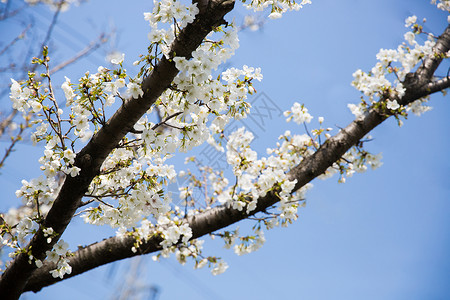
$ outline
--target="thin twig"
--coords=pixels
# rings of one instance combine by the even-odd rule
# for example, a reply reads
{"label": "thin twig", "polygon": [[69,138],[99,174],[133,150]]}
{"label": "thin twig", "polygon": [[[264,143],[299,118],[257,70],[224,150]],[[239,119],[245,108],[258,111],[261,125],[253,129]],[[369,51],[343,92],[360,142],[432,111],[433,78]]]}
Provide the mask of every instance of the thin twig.
{"label": "thin twig", "polygon": [[176,113],[175,113],[166,118],[165,120],[160,122],[160,123],[154,125],[152,128],[154,130],[158,127],[164,124],[164,125],[177,129],[182,130],[182,128],[177,127],[173,125],[167,124],[167,120],[168,121],[173,118],[183,113],[184,112],[178,112]]}

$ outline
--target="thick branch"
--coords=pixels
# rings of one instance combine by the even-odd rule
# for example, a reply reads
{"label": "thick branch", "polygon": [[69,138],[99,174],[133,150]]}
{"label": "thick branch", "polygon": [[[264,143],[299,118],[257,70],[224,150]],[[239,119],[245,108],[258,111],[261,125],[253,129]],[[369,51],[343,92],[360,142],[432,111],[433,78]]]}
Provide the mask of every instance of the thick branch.
{"label": "thick branch", "polygon": [[438,39],[434,48],[434,52],[436,55],[432,57],[427,57],[424,61],[421,67],[420,66],[416,73],[421,80],[426,82],[431,80],[436,70],[444,57],[440,54],[444,54],[448,52],[450,48],[450,24],[448,26],[442,35]]}
{"label": "thick branch", "polygon": [[[341,158],[343,154],[359,141],[374,128],[387,119],[389,115],[381,114],[372,109],[364,115],[359,117],[333,137],[328,140],[312,155],[304,159],[300,164],[288,172],[290,180],[297,179],[297,183],[294,190],[297,190],[321,174],[335,162]],[[72,273],[63,279],[69,278],[107,263],[134,256],[159,251],[161,239],[155,236],[142,245],[139,252],[133,253],[131,249],[135,241],[133,237],[126,237],[122,239],[115,237],[110,238],[78,250],[70,261],[72,268]],[[197,238],[235,223],[259,212],[264,211],[279,201],[278,197],[269,192],[265,197],[259,199],[256,210],[249,214],[224,206],[219,206],[188,218],[187,221],[193,232],[193,238]],[[430,70],[426,66],[432,70],[430,78],[426,84],[418,83],[409,86],[402,100],[404,106],[422,97],[438,91],[435,87],[439,86],[445,89],[449,84],[449,80],[445,79],[435,82],[430,80],[441,60],[435,56],[415,73],[429,74]],[[33,273],[25,289],[27,291],[36,291],[61,280],[53,278],[49,273],[55,266],[50,263],[46,263]],[[447,52],[450,47],[450,31],[448,27],[437,43],[436,49],[443,53]],[[448,42],[441,43],[442,39]],[[415,76],[419,74],[411,74]]]}
{"label": "thick branch", "polygon": [[[450,47],[450,24],[444,32],[438,39],[434,48],[434,55],[426,57],[425,58],[422,64],[415,73],[411,73],[407,75],[403,85],[408,89],[410,93],[410,97],[414,98],[416,97],[415,93],[420,91],[423,85],[429,84],[433,77],[436,70],[443,59],[444,55],[449,51]],[[405,105],[405,98],[405,96],[401,104]],[[407,96],[406,100],[408,100]]]}
{"label": "thick branch", "polygon": [[[413,93],[407,98],[401,100],[404,101],[408,101],[407,103],[413,102],[410,100],[413,99],[418,99],[437,92],[450,88],[450,77],[446,77],[439,80],[433,81],[431,81],[415,89]],[[405,106],[404,102],[401,103]]]}
{"label": "thick branch", "polygon": [[[39,230],[31,240],[27,247],[37,259],[44,260],[46,251],[51,249],[58,239],[54,239],[48,244],[43,234],[43,228],[51,227],[60,237],[70,222],[90,184],[93,178],[98,174],[103,161],[125,135],[132,129],[135,124],[170,84],[178,72],[173,61],[163,57],[149,76],[144,80],[142,88],[144,92],[143,97],[126,101],[111,118],[104,127],[95,134],[91,140],[76,156],[75,165],[81,168],[80,174],[75,177],[67,177],[53,205]],[[213,0],[208,7],[199,13],[193,23],[186,26],[180,33],[172,45],[171,55],[190,57],[192,52],[198,47],[206,36],[214,27],[223,22],[224,15],[233,9],[234,0]],[[18,299],[24,288],[31,274],[36,268],[35,263],[28,264],[28,254],[21,253],[15,258],[0,279],[0,294],[3,299]]]}

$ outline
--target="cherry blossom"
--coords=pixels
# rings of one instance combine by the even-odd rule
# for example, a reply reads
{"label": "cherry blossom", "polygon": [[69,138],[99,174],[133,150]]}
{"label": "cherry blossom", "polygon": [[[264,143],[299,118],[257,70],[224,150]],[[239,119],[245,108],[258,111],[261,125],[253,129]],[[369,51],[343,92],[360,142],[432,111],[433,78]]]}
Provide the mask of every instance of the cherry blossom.
{"label": "cherry blossom", "polygon": [[[43,155],[39,160],[42,176],[24,181],[16,194],[26,204],[21,211],[11,210],[5,219],[16,226],[0,241],[13,249],[11,257],[24,250],[20,245],[40,230],[52,250],[46,252],[46,261],[54,262],[57,267],[49,272],[55,279],[71,273],[69,245],[60,238],[52,228],[44,228],[42,221],[59,192],[61,176],[77,177],[85,171],[77,154],[89,139],[107,125],[111,107],[117,100],[125,102],[144,97],[143,82],[161,60],[169,61],[179,72],[154,104],[107,155],[89,186],[78,211],[84,221],[92,225],[106,225],[116,229],[118,238],[132,236],[135,242],[129,250],[138,253],[142,244],[157,236],[161,251],[154,259],[174,255],[182,265],[192,258],[197,269],[209,265],[214,276],[225,272],[229,265],[220,258],[204,255],[203,240],[195,239],[187,218],[220,206],[234,209],[253,218],[255,226],[248,233],[238,228],[211,234],[223,239],[226,249],[232,249],[238,255],[248,254],[261,248],[266,240],[264,230],[287,226],[299,218],[299,209],[305,206],[306,193],[313,185],[309,183],[298,189],[298,182],[289,175],[289,171],[316,152],[331,136],[332,128],[324,126],[325,118],[319,117],[317,122],[304,105],[296,102],[284,114],[287,122],[294,121],[303,131],[299,135],[286,130],[272,148],[268,148],[264,156],[252,149],[253,133],[241,127],[227,135],[225,130],[230,121],[244,119],[252,111],[246,97],[255,93],[254,83],[263,79],[261,68],[246,65],[219,70],[220,65],[228,61],[239,47],[238,27],[231,22],[215,29],[191,55],[180,56],[172,50],[172,44],[180,31],[194,20],[199,11],[196,3],[186,5],[174,0],[154,1],[153,11],[143,14],[150,27],[148,52],[132,65],[141,67],[137,76],[131,77],[123,67],[125,53],[111,53],[108,57],[112,69],[99,66],[96,73],[88,73],[73,82],[67,77],[61,86],[68,109],[62,110],[49,86],[51,78],[47,76],[48,82],[37,82],[34,73],[21,83],[11,78],[10,97],[14,110],[35,115],[31,137],[35,144],[43,146]],[[377,62],[370,71],[356,70],[351,84],[363,95],[361,103],[347,105],[356,118],[361,118],[372,109],[385,115],[404,116],[410,111],[419,115],[432,108],[424,105],[428,98],[422,98],[407,105],[401,100],[405,95],[405,78],[424,58],[433,56],[434,38],[418,43],[417,16],[410,16],[404,22],[409,31],[404,36],[405,41],[396,49],[381,49],[376,56]],[[362,139],[318,177],[324,179],[339,173],[338,182],[343,183],[354,174],[381,167],[382,154],[372,154],[364,149]],[[227,177],[223,171],[199,164],[195,157],[187,158],[187,163],[196,167],[197,171],[181,171],[170,162],[172,157],[192,150],[206,142],[226,157],[232,176]],[[277,19],[289,10],[298,10],[311,1],[274,0],[253,0],[244,5],[255,10],[270,8],[269,19]],[[277,197],[278,204],[264,211],[258,207],[260,199],[268,195]],[[168,191],[168,186],[181,177],[186,180],[174,195]],[[449,1],[440,1],[437,8],[449,10]],[[49,57],[44,53],[44,60],[36,63],[48,68]],[[39,267],[44,263],[30,255],[30,259]],[[317,126],[310,131],[305,124]],[[195,196],[199,189],[202,197]]]}

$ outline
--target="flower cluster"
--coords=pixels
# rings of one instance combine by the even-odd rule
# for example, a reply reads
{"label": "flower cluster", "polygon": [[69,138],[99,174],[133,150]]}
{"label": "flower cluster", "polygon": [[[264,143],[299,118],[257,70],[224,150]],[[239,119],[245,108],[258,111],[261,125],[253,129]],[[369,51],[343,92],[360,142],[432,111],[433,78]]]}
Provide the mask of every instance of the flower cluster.
{"label": "flower cluster", "polygon": [[[355,116],[360,116],[373,105],[391,112],[403,114],[406,117],[406,111],[410,110],[414,113],[419,115],[431,108],[422,105],[426,98],[419,99],[412,103],[405,109],[398,102],[404,95],[406,90],[403,84],[407,74],[411,72],[424,58],[434,55],[433,48],[435,44],[434,37],[430,35],[428,39],[421,45],[416,40],[416,35],[422,32],[421,26],[417,25],[417,16],[410,16],[405,21],[405,27],[409,27],[413,29],[404,35],[405,42],[399,45],[397,49],[381,49],[376,56],[378,61],[374,67],[368,73],[358,70],[353,74],[354,79],[352,85],[368,97],[369,103],[364,100],[359,105],[351,104],[347,105]],[[376,103],[376,97],[386,99],[383,103]],[[388,78],[395,74],[395,79],[392,83]]]}
{"label": "flower cluster", "polygon": [[[199,10],[196,3],[186,6],[179,1],[169,0],[158,1],[154,0],[154,5],[153,12],[144,13],[145,20],[148,21],[152,29],[148,36],[152,46],[153,45],[159,45],[161,50],[166,57],[168,57],[170,52],[170,46],[175,38],[177,30],[184,28],[187,24],[192,23]],[[166,23],[173,23],[166,29],[157,27],[160,25],[165,24]],[[149,49],[153,48],[150,45]]]}
{"label": "flower cluster", "polygon": [[[226,153],[227,162],[232,168],[236,181],[230,185],[230,181],[225,177],[222,171],[215,171],[209,167],[203,166],[193,158],[187,161],[196,163],[201,173],[200,177],[189,171],[181,175],[188,177],[186,185],[180,188],[180,198],[184,199],[183,206],[189,207],[188,216],[197,213],[196,207],[201,206],[200,195],[204,196],[206,211],[215,204],[222,204],[237,210],[244,211],[248,214],[256,214],[253,218],[257,223],[253,229],[253,234],[240,236],[239,229],[212,234],[222,238],[225,243],[225,248],[233,248],[236,254],[241,255],[255,251],[261,247],[265,240],[262,225],[268,230],[278,226],[287,226],[298,218],[298,209],[305,205],[305,192],[313,186],[309,183],[293,193],[296,180],[290,181],[287,175],[288,170],[302,161],[304,157],[312,154],[321,144],[322,138],[329,139],[332,128],[318,128],[306,134],[293,135],[289,130],[279,137],[280,141],[275,148],[267,150],[268,157],[258,158],[257,152],[251,149],[251,143],[254,138],[252,133],[241,128],[227,136]],[[373,155],[363,150],[362,143],[345,154],[343,158],[326,172],[321,178],[326,178],[336,173],[341,172],[339,182],[345,182],[345,177],[350,177],[355,172],[364,172],[369,166],[374,169],[380,166],[381,155]],[[305,107],[295,102],[293,107],[284,113],[288,122],[292,119],[298,123],[309,123],[313,118]],[[270,193],[279,197],[279,203],[275,211],[263,211],[260,218],[255,210],[258,205],[258,200]],[[321,127],[325,119],[319,116],[318,120]],[[178,216],[183,217],[184,212]]]}
{"label": "flower cluster", "polygon": [[[183,5],[180,1],[166,0],[162,1],[154,1],[154,7],[152,13],[144,13],[145,18],[149,23],[152,28],[156,29],[159,23],[172,23],[175,19],[178,26],[181,28],[185,27],[187,24],[192,23],[196,15],[200,11],[197,7],[197,3],[194,3],[188,6]],[[162,32],[161,37],[164,36],[164,32]]]}
{"label": "flower cluster", "polygon": [[[136,123],[134,133],[126,137],[110,154],[103,163],[100,174],[92,181],[87,194],[88,200],[82,204],[87,206],[82,214],[86,222],[98,225],[108,224],[119,229],[119,234],[124,234],[126,229],[140,223],[133,234],[137,241],[145,241],[156,232],[164,239],[162,244],[165,249],[170,249],[181,240],[185,245],[192,235],[188,224],[167,223],[159,224],[170,212],[171,194],[163,192],[163,186],[175,178],[176,173],[173,167],[165,162],[176,151],[187,151],[205,142],[216,143],[214,136],[221,133],[231,118],[245,118],[250,106],[245,100],[247,95],[255,92],[252,79],[262,80],[261,70],[245,66],[241,70],[232,68],[223,72],[217,79],[213,79],[211,72],[232,55],[239,44],[235,29],[231,26],[218,30],[224,34],[214,33],[194,52],[191,60],[180,57],[173,58],[180,72],[171,88],[164,93],[156,103],[157,110],[151,110]],[[47,86],[35,81],[32,73],[28,81],[21,84],[14,80],[11,89],[11,99],[15,108],[23,112],[31,112],[37,115],[32,139],[35,144],[45,142],[44,156],[39,159],[45,176],[29,181],[23,181],[23,186],[16,194],[24,199],[28,206],[40,207],[36,215],[45,216],[59,189],[59,177],[62,172],[70,176],[78,176],[82,170],[75,165],[75,147],[81,142],[85,142],[106,123],[107,107],[114,105],[116,99],[125,97],[136,98],[144,96],[141,88],[142,78],[153,69],[149,61],[158,63],[160,56],[147,56],[141,73],[138,77],[130,78],[123,67],[124,54],[111,56],[110,61],[117,69],[98,68],[97,73],[87,73],[75,85],[68,77],[61,86],[69,113],[58,107],[49,76]],[[158,29],[152,21],[159,22],[177,19],[172,29],[190,23],[198,11],[195,4],[185,8],[169,0],[155,7],[155,14],[145,16],[154,28],[150,36],[154,48],[162,49],[166,56],[169,52],[168,46],[173,40],[169,30]],[[57,269],[52,274],[59,277],[70,272],[66,259],[59,257]],[[216,274],[225,270],[225,265],[214,258],[207,261]],[[149,121],[151,112],[159,111],[161,120],[158,124]],[[48,69],[49,59],[45,50],[43,59],[35,61]],[[20,235],[26,237],[34,232],[24,229]],[[211,42],[217,35],[220,40]],[[199,266],[205,263],[201,260]]]}
{"label": "flower cluster", "polygon": [[29,206],[34,203],[33,202],[37,201],[41,204],[46,205],[50,204],[54,199],[58,186],[57,181],[52,177],[48,178],[41,176],[28,181],[22,179],[22,188],[16,191],[16,196],[19,198],[23,198]]}
{"label": "flower cluster", "polygon": [[283,116],[287,117],[287,122],[289,122],[293,119],[295,123],[299,124],[306,123],[310,123],[313,117],[308,113],[308,109],[302,105],[298,103],[294,103],[294,104],[290,111],[285,111]]}
{"label": "flower cluster", "polygon": [[36,222],[34,222],[31,218],[27,217],[19,221],[19,223],[16,228],[18,240],[24,242],[26,236],[34,234],[37,232],[38,226]]}
{"label": "flower cluster", "polygon": [[431,3],[437,5],[437,8],[442,10],[450,12],[450,1],[448,0],[432,0]]}
{"label": "flower cluster", "polygon": [[245,209],[248,214],[257,208],[257,202],[259,198],[264,196],[277,185],[281,188],[280,196],[287,201],[292,201],[290,193],[295,184],[295,181],[290,181],[287,176],[284,170],[288,170],[302,159],[297,154],[277,152],[275,156],[265,157],[258,159],[255,151],[251,149],[250,144],[253,139],[253,133],[246,131],[242,127],[230,135],[227,145],[227,161],[233,168],[234,175],[236,176],[236,182],[234,185],[222,190],[216,190],[217,199],[220,203],[225,204],[239,210]]}
{"label": "flower cluster", "polygon": [[327,169],[325,173],[317,178],[324,179],[331,178],[334,174],[339,173],[339,178],[338,182],[345,183],[347,177],[352,177],[355,172],[360,173],[367,171],[369,166],[373,170],[374,170],[382,166],[383,163],[381,162],[382,156],[382,152],[375,155],[363,149],[363,142],[371,140],[370,136],[364,139],[359,145],[354,146],[348,151],[344,154],[342,158]]}
{"label": "flower cluster", "polygon": [[[225,49],[233,50],[239,45],[235,43],[235,30],[226,31],[218,44],[212,48],[207,42],[194,52],[191,61],[181,57],[173,58],[180,72],[173,82],[173,88],[166,91],[157,101],[157,110],[162,121],[158,123],[152,123],[146,115],[136,124],[134,137],[124,139],[123,146],[113,150],[101,167],[102,174],[95,178],[89,190],[92,201],[100,199],[117,198],[118,204],[103,201],[100,205],[87,209],[84,217],[86,222],[99,225],[108,224],[113,227],[133,226],[144,217],[152,217],[153,222],[170,210],[171,198],[169,194],[162,194],[163,185],[173,180],[176,174],[173,166],[164,163],[176,151],[187,151],[207,141],[214,143],[213,136],[222,132],[225,126],[231,118],[243,118],[249,109],[249,105],[245,100],[248,93],[252,92],[252,79],[261,80],[260,70],[245,66],[242,71],[234,68],[225,71],[215,80],[210,74],[228,55],[223,56],[219,54],[229,53]],[[113,89],[123,87],[119,79],[108,81],[105,90],[109,92],[118,93]],[[167,238],[167,247],[176,241],[174,239]],[[213,120],[208,119],[212,114]],[[117,60],[121,63],[122,57]],[[233,43],[232,47],[227,43]],[[197,69],[201,65],[201,70]]]}
{"label": "flower cluster", "polygon": [[[46,251],[47,260],[56,264],[57,268],[50,271],[51,275],[55,278],[57,277],[62,278],[65,274],[69,274],[72,272],[72,268],[69,264],[70,261],[67,259],[73,254],[68,248],[69,245],[61,239],[52,247],[54,248],[50,251]],[[36,264],[39,268],[42,264],[42,262],[36,260]]]}
{"label": "flower cluster", "polygon": [[10,98],[12,102],[12,107],[20,112],[26,113],[30,111],[30,110],[34,113],[38,113],[42,109],[42,105],[40,101],[34,97],[34,93],[33,89],[27,86],[22,87],[18,82],[13,79],[11,79],[12,84],[10,89],[11,93],[10,94]]}
{"label": "flower cluster", "polygon": [[162,232],[161,232],[164,238],[164,240],[161,244],[164,250],[165,249],[177,243],[181,238],[181,242],[185,244],[191,239],[192,235],[192,231],[190,227],[186,223],[178,225],[166,217],[160,217],[157,224],[163,227]]}
{"label": "flower cluster", "polygon": [[238,255],[242,255],[247,254],[253,252],[257,250],[263,246],[265,242],[265,238],[264,233],[261,229],[257,229],[255,232],[255,236],[240,237],[239,240],[240,240],[240,244],[236,244],[234,247],[234,252]]}
{"label": "flower cluster", "polygon": [[[245,7],[249,9],[253,9],[255,11],[261,11],[270,6],[271,8],[271,12],[268,18],[275,19],[282,18],[282,14],[290,10],[294,10],[298,11],[299,9],[303,8],[304,5],[311,4],[311,0],[304,0],[296,2],[295,0],[277,0],[273,1],[261,0],[251,0],[249,4],[244,4]],[[247,1],[243,0],[244,3]]]}
{"label": "flower cluster", "polygon": [[182,244],[171,246],[165,248],[152,258],[156,261],[162,257],[167,258],[174,253],[176,258],[180,264],[185,265],[189,258],[193,260],[195,264],[194,267],[196,269],[200,269],[206,266],[210,267],[212,275],[218,275],[226,271],[228,267],[227,263],[217,257],[212,256],[204,257],[202,253],[203,248],[204,240],[200,240],[194,239],[187,242],[188,238],[186,238],[185,242]]}
{"label": "flower cluster", "polygon": [[[308,184],[299,189],[287,172],[320,147],[323,138],[328,139],[331,128],[322,128],[324,118],[318,117],[320,127],[304,134],[292,134],[289,130],[279,137],[279,141],[273,149],[267,149],[267,157],[261,157],[250,147],[254,135],[242,127],[226,137],[224,128],[232,120],[245,118],[252,107],[246,100],[249,95],[256,93],[254,82],[262,80],[261,69],[245,65],[240,69],[233,67],[217,73],[218,67],[229,59],[240,45],[237,30],[232,23],[216,28],[188,58],[173,53],[171,46],[181,29],[193,21],[199,10],[196,3],[187,6],[172,0],[154,1],[154,11],[143,15],[151,26],[149,51],[134,64],[142,66],[137,76],[131,78],[123,67],[125,55],[118,52],[110,56],[111,69],[100,66],[95,73],[87,73],[74,84],[67,76],[61,87],[68,107],[64,110],[59,107],[49,74],[49,58],[44,48],[43,58],[35,61],[46,69],[46,84],[37,81],[31,72],[28,81],[20,83],[12,80],[11,97],[13,107],[23,113],[34,114],[32,142],[44,144],[43,156],[39,159],[43,176],[22,182],[22,188],[16,192],[17,197],[23,198],[25,205],[21,213],[12,212],[6,222],[18,222],[15,229],[9,229],[10,238],[2,237],[2,243],[22,251],[20,244],[34,234],[57,194],[63,177],[84,175],[77,162],[76,150],[104,126],[111,108],[117,107],[116,100],[129,101],[145,96],[140,85],[162,59],[172,60],[179,72],[169,87],[107,156],[100,168],[99,174],[93,179],[81,204],[80,214],[86,223],[116,227],[118,236],[131,236],[136,240],[131,251],[138,252],[141,245],[153,237],[161,239],[160,245],[163,249],[154,259],[174,254],[181,264],[192,258],[197,269],[208,265],[214,275],[223,273],[229,266],[219,258],[202,256],[203,241],[192,239],[193,233],[186,220],[193,215],[221,205],[241,211],[252,216],[256,222],[251,235],[240,236],[238,231],[213,234],[223,238],[228,248],[233,247],[236,254],[242,255],[259,249],[265,242],[263,227],[268,230],[278,226],[287,226],[298,218],[298,209],[305,205],[305,193],[312,185]],[[371,99],[389,92],[398,98],[386,101],[386,108],[393,111],[401,109],[397,101],[404,91],[401,81],[423,55],[431,55],[432,41],[420,47],[409,34],[406,38],[410,45],[404,44],[396,50],[382,50],[377,57],[380,61],[371,73],[356,71],[354,85]],[[177,172],[169,159],[177,152],[186,152],[205,142],[225,153],[227,162],[232,168],[234,180],[227,179],[222,171],[199,165],[202,177],[190,172]],[[342,182],[353,173],[380,166],[380,158],[356,147],[326,172],[323,177],[340,171]],[[50,272],[55,278],[70,274],[69,258],[71,254],[66,243],[60,239],[47,254],[47,259],[58,266]],[[253,0],[245,6],[258,10],[271,6],[270,18],[277,18],[288,10],[297,10],[311,1],[305,0],[298,3],[290,0],[265,1]],[[296,103],[283,115],[298,124],[310,123],[313,119],[304,105]],[[168,184],[176,179],[178,175],[188,177],[187,183],[180,188],[180,196],[185,210],[174,205],[171,193],[167,192]],[[260,213],[257,202],[265,196],[275,197],[280,202],[276,207]],[[52,228],[43,228],[43,232],[49,244],[56,236]],[[388,81],[385,73],[390,71],[395,72],[399,78],[393,85]],[[194,192],[201,188],[206,202],[200,203]],[[362,114],[367,105],[352,108]],[[417,21],[412,17],[406,22],[410,27]],[[397,62],[402,65],[402,70],[392,67]],[[37,267],[43,263],[35,259]]]}

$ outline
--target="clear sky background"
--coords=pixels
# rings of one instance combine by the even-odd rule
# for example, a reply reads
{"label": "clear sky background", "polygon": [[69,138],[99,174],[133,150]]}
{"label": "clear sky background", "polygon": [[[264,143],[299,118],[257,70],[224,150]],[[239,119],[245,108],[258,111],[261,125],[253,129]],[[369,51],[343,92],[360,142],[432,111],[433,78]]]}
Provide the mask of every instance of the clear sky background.
{"label": "clear sky background", "polygon": [[[206,242],[204,254],[221,256],[231,267],[223,274],[213,277],[208,269],[193,270],[191,263],[181,267],[174,258],[153,263],[150,256],[127,260],[103,267],[45,289],[39,294],[26,293],[22,299],[77,299],[114,299],[124,285],[140,287],[149,293],[151,287],[158,289],[158,299],[450,299],[450,221],[450,161],[448,157],[450,120],[448,114],[450,107],[449,96],[433,95],[431,103],[434,109],[420,117],[411,115],[402,128],[397,127],[395,120],[389,120],[370,133],[375,139],[366,146],[374,153],[382,152],[384,165],[377,170],[355,175],[344,184],[337,184],[337,176],[325,181],[313,180],[314,187],[307,195],[307,206],[299,211],[299,220],[288,228],[276,228],[266,233],[266,243],[259,251],[243,256],[236,256],[232,250],[225,250],[221,241]],[[274,145],[278,136],[288,129],[296,133],[304,133],[304,127],[286,123],[275,112],[288,110],[295,101],[305,104],[315,118],[309,128],[318,125],[316,117],[323,116],[327,127],[345,127],[354,117],[347,108],[348,103],[358,103],[360,95],[350,84],[353,72],[358,69],[369,70],[376,62],[375,56],[380,48],[396,48],[403,40],[405,18],[414,14],[420,19],[427,18],[425,30],[439,35],[447,26],[447,16],[425,0],[382,0],[374,1],[352,0],[317,0],[300,11],[288,13],[280,20],[267,20],[261,30],[240,32],[241,46],[228,65],[240,68],[244,64],[261,67],[265,79],[256,86],[260,98],[251,98],[257,108],[264,101],[274,109],[274,116],[264,112],[265,117],[250,119],[245,123],[256,135],[254,146],[260,155]],[[55,62],[72,56],[104,30],[117,29],[114,42],[59,74],[55,79],[59,86],[67,75],[73,82],[88,70],[95,71],[99,65],[106,65],[105,56],[109,50],[124,51],[127,70],[133,70],[132,62],[147,49],[149,26],[143,18],[143,12],[151,11],[152,1],[91,1],[62,14],[52,40]],[[1,172],[0,181],[3,191],[0,207],[3,211],[17,204],[14,191],[20,187],[20,180],[40,176],[38,158],[42,155],[40,148],[24,142],[13,154]],[[114,234],[110,229],[84,226],[82,220],[74,220],[63,237],[73,248],[100,240]],[[44,31],[52,14],[46,7],[38,6],[28,11]],[[236,9],[225,19],[242,23],[245,15],[251,13],[236,2]],[[17,21],[1,24],[0,32],[14,36],[21,30]],[[449,66],[447,61],[439,71],[444,76]],[[178,171],[185,167],[180,161],[173,161]],[[202,157],[203,146],[198,149],[197,156]],[[249,223],[239,224],[244,230]],[[0,148],[8,144],[2,140]]]}

